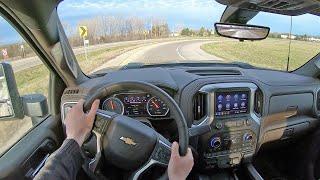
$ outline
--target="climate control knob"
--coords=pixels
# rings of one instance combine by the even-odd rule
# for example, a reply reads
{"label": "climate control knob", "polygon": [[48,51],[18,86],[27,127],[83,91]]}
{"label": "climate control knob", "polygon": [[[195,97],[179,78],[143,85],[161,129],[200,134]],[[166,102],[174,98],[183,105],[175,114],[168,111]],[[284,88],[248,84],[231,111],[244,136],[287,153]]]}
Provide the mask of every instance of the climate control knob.
{"label": "climate control knob", "polygon": [[210,144],[211,147],[217,149],[215,148],[219,148],[221,145],[221,141],[220,137],[215,137],[211,139]]}

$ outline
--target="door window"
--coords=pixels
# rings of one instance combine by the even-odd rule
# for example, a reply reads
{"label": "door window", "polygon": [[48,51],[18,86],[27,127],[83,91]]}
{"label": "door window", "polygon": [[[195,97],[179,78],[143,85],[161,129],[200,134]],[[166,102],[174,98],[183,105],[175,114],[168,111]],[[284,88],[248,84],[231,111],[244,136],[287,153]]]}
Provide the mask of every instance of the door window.
{"label": "door window", "polygon": [[[0,17],[0,58],[1,62],[7,61],[12,66],[18,90],[20,96],[32,94],[41,94],[48,98],[48,93],[49,71],[32,49],[23,39],[19,33],[7,22],[4,18]],[[33,127],[44,118],[32,118],[25,115],[23,119],[3,118],[0,119],[0,155],[4,153],[7,150],[26,134]],[[5,88],[0,89],[0,94],[6,94]],[[1,81],[5,81],[2,78]]]}

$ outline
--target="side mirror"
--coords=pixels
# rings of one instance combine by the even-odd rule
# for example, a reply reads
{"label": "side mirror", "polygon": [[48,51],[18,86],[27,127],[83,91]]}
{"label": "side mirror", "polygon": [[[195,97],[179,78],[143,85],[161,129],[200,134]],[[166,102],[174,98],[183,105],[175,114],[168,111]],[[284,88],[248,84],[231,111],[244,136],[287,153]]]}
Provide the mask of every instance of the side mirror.
{"label": "side mirror", "polygon": [[268,27],[252,25],[243,24],[225,23],[215,23],[215,29],[218,35],[225,37],[230,38],[238,39],[242,41],[245,40],[252,40],[250,41],[256,40],[260,40],[265,39],[268,35],[270,31],[270,28]]}
{"label": "side mirror", "polygon": [[24,116],[23,108],[23,104],[19,94],[14,76],[13,70],[10,64],[3,62],[4,63],[0,63],[0,119],[9,119],[13,118],[22,119]]}
{"label": "side mirror", "polygon": [[9,63],[3,62],[0,65],[0,119],[23,119],[25,115],[31,117],[33,124],[37,122],[48,114],[48,108],[47,101],[46,97],[41,94],[31,94],[25,95],[21,97],[19,94],[14,74],[12,67]]}

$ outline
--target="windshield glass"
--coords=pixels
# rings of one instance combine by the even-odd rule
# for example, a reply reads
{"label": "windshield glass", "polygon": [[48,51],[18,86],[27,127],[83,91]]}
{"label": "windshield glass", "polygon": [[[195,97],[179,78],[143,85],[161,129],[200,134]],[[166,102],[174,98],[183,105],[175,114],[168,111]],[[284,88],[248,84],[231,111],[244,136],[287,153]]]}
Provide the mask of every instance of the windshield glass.
{"label": "windshield glass", "polygon": [[82,70],[87,74],[101,71],[108,71],[126,67],[139,67],[146,65],[189,63],[231,63],[235,62],[246,63],[258,67],[280,70],[293,70],[304,64],[320,52],[320,17],[308,14],[293,17],[282,15],[261,12],[247,23],[270,27],[270,33],[267,39],[258,41],[241,41],[218,36],[214,29],[214,23],[219,21],[223,13],[225,6],[211,0],[187,0],[181,1],[163,0],[149,1],[133,0],[127,1],[101,0],[97,1],[89,0],[70,0],[62,2],[59,6],[58,12],[70,43],[73,49]]}

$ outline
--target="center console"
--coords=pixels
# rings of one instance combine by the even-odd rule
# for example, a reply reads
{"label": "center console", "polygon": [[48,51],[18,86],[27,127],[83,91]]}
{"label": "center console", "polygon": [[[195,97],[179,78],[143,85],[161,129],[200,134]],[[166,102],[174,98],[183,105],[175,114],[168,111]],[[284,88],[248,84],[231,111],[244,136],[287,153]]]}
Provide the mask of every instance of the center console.
{"label": "center console", "polygon": [[216,167],[223,168],[233,167],[239,164],[243,161],[247,161],[251,159],[256,150],[258,133],[259,133],[260,121],[258,116],[254,112],[254,95],[258,88],[254,83],[222,83],[220,84],[210,84],[205,86],[200,89],[200,93],[204,93],[206,96],[206,100],[207,116],[203,118],[200,124],[210,124],[212,130],[208,133],[205,134],[200,137],[200,145],[203,152],[201,152],[204,166],[205,169],[211,169]]}

